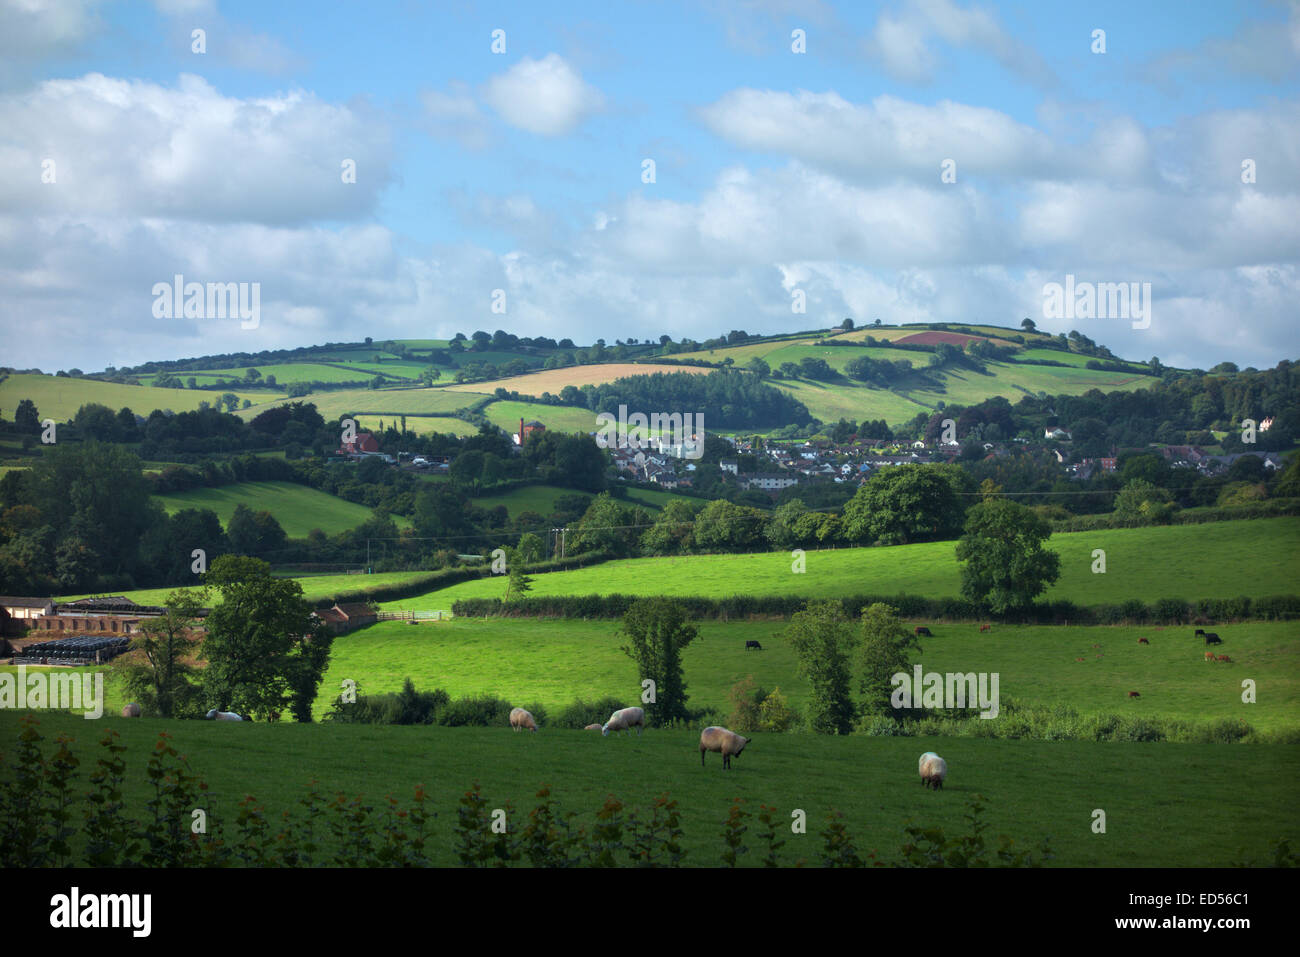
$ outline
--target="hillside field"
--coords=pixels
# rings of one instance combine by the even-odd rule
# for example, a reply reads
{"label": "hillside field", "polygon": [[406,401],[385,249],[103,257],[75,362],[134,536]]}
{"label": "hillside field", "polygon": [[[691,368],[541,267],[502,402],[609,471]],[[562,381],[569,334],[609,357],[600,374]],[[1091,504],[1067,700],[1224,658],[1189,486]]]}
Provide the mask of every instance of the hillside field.
{"label": "hillside field", "polygon": [[[553,486],[534,485],[512,490],[503,494],[484,496],[473,500],[475,505],[484,508],[492,508],[504,505],[512,518],[525,511],[533,511],[547,517],[555,511],[555,503],[559,496],[581,494],[591,498],[590,494]],[[664,491],[632,488],[625,490],[625,497],[619,501],[640,506],[652,512],[660,511],[668,502],[679,499],[698,507],[707,503],[703,500]]]}
{"label": "hillside field", "polygon": [[[225,527],[240,503],[255,511],[266,510],[272,513],[290,538],[304,538],[316,527],[331,535],[354,528],[370,518],[373,510],[309,487],[289,482],[246,482],[213,488],[203,488],[157,496],[169,514],[188,508],[208,508],[216,513]],[[410,522],[402,516],[393,516],[399,527],[408,527]]]}
{"label": "hillside field", "polygon": [[340,416],[352,414],[395,415],[444,415],[460,408],[470,406],[489,397],[450,391],[444,388],[426,388],[372,389],[348,389],[312,394],[298,399],[269,402],[238,412],[242,417],[249,420],[269,408],[291,401],[299,401],[313,404],[327,422],[338,420]]}
{"label": "hillside field", "polygon": [[509,433],[518,433],[521,417],[525,422],[538,420],[550,431],[570,433],[589,433],[597,431],[596,413],[581,408],[566,406],[553,406],[539,403],[500,400],[489,403],[482,411],[493,424]]}
{"label": "hillside field", "polygon": [[[974,623],[935,623],[916,660],[928,671],[1000,673],[1000,699],[1041,706],[1067,705],[1082,714],[1117,713],[1200,722],[1237,718],[1259,731],[1300,730],[1300,649],[1294,622],[1246,622],[1215,626],[1233,662],[1207,663],[1192,627],[1084,626],[996,626],[983,634]],[[619,622],[539,619],[457,619],[439,622],[382,622],[335,639],[330,667],[314,710],[321,717],[346,677],[357,681],[366,693],[398,692],[408,675],[420,690],[442,687],[454,697],[491,694],[519,703],[541,703],[553,713],[578,698],[627,697],[632,704],[641,691],[634,663],[623,653]],[[711,708],[722,723],[731,709],[728,691],[748,674],[769,691],[778,686],[796,709],[807,706],[810,684],[797,673],[795,654],[782,637],[787,622],[698,622],[699,636],[682,654],[691,708]],[[1269,690],[1255,705],[1242,704],[1240,681],[1247,676]],[[748,639],[760,640],[763,651],[744,650]],[[1128,701],[1127,690],[1140,690],[1140,700]]]}
{"label": "hillside field", "polygon": [[[127,406],[136,414],[146,416],[155,409],[179,412],[197,410],[201,401],[215,406],[222,393],[198,390],[157,388],[66,377],[28,374],[11,374],[0,383],[0,414],[12,421],[22,399],[32,399],[42,419],[48,417],[60,422],[70,420],[83,405],[93,403],[102,404],[115,411]],[[282,397],[267,391],[243,391],[231,390],[242,401],[246,399],[255,404]]]}
{"label": "hillside field", "polygon": [[[521,826],[545,781],[561,809],[579,812],[578,822],[589,829],[608,794],[644,810],[665,791],[680,804],[686,866],[719,866],[726,809],[738,796],[753,813],[767,803],[785,820],[796,807],[807,814],[807,835],[786,834],[781,862],[818,864],[822,832],[829,811],[839,811],[858,850],[888,864],[896,858],[908,824],[966,833],[970,798],[983,795],[990,838],[1005,834],[1028,851],[1050,836],[1055,866],[1197,867],[1268,863],[1270,841],[1297,836],[1295,817],[1300,746],[1166,745],[931,738],[783,735],[759,736],[725,773],[716,757],[700,767],[697,731],[653,731],[632,739],[577,731],[513,734],[506,728],[380,727],[112,719],[89,722],[68,715],[40,714],[47,755],[58,733],[70,735],[81,765],[74,793],[82,791],[105,730],[119,731],[127,769],[123,792],[128,811],[142,818],[151,788],[145,773],[147,755],[162,730],[208,785],[210,821],[233,820],[242,797],[253,794],[273,822],[305,796],[312,779],[326,799],[340,791],[379,806],[389,794],[407,807],[416,784],[425,786],[431,811],[429,851],[440,865],[453,865],[457,800],[477,781],[489,808],[507,808],[509,827]],[[928,749],[946,756],[950,774],[942,792],[917,787],[917,755]],[[9,751],[18,731],[18,712],[0,711],[0,745]],[[1090,829],[1092,808],[1106,809],[1108,832],[1102,839]],[[762,866],[756,849],[740,859],[741,866]],[[759,847],[753,824],[745,843]],[[1257,774],[1261,762],[1274,773]]]}
{"label": "hillside field", "polygon": [[[1291,594],[1296,592],[1296,569],[1300,567],[1300,518],[1283,518],[1054,534],[1046,545],[1061,555],[1061,579],[1042,597],[1088,605],[1176,597],[1188,599]],[[818,598],[863,594],[943,597],[960,595],[960,570],[953,541],[876,548],[850,548],[807,551],[805,574],[793,574],[791,556],[787,552],[628,559],[574,570],[534,575],[532,596],[608,594],[722,597],[733,595],[795,595]],[[497,596],[497,583],[481,579],[452,586],[435,595],[440,608],[460,598]],[[1107,573],[1094,575],[1092,551],[1099,548],[1106,552]],[[422,608],[423,597],[392,603],[395,607]]]}

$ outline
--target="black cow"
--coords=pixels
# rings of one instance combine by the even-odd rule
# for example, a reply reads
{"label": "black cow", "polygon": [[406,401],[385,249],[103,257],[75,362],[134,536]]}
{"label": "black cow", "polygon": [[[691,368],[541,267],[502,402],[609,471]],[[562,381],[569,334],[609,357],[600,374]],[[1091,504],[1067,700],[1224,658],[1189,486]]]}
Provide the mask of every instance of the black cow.
{"label": "black cow", "polygon": [[917,626],[914,633],[918,636],[932,637],[930,630],[926,627],[922,626]]}
{"label": "black cow", "polygon": [[747,640],[745,646],[745,650],[762,650],[761,644],[756,640]]}
{"label": "black cow", "polygon": [[1194,637],[1202,637],[1207,633],[1202,629],[1197,629],[1194,634]]}
{"label": "black cow", "polygon": [[1218,644],[1222,644],[1222,641],[1218,635],[1214,633],[1204,633],[1205,645]]}

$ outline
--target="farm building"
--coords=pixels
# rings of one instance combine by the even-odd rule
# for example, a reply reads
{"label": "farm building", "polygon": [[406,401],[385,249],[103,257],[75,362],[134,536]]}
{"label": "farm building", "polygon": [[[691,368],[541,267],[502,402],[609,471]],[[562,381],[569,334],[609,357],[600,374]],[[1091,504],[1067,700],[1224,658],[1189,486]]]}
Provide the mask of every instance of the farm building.
{"label": "farm building", "polygon": [[337,604],[327,609],[317,609],[313,614],[325,624],[336,635],[346,633],[377,621],[377,614],[374,609],[367,605],[359,603]]}
{"label": "farm building", "polygon": [[544,424],[537,420],[533,420],[526,423],[521,417],[518,433],[513,437],[516,445],[521,447],[531,434],[544,432],[545,428]]}
{"label": "farm building", "polygon": [[29,627],[32,621],[54,611],[54,602],[47,598],[31,598],[2,596],[0,600],[0,635],[15,635],[20,634]]}
{"label": "farm building", "polygon": [[379,452],[379,443],[372,433],[364,432],[357,434],[355,439],[343,442],[338,450],[338,454],[347,455],[355,455]]}
{"label": "farm building", "polygon": [[63,603],[51,603],[51,611],[28,620],[27,624],[30,632],[44,634],[106,634],[133,635],[138,633],[142,619],[164,615],[165,608],[139,605],[123,596],[104,596]]}

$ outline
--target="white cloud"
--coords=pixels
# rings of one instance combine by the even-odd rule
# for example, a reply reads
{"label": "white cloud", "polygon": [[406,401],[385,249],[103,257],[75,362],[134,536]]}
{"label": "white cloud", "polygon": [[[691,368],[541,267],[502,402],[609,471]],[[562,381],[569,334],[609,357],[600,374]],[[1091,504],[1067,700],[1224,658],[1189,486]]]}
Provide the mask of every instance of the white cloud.
{"label": "white cloud", "polygon": [[[369,212],[391,175],[391,134],[385,122],[358,107],[333,105],[301,91],[247,99],[223,96],[202,78],[183,74],[175,88],[90,74],[77,79],[46,81],[28,92],[0,95],[0,207],[40,214],[151,216],[274,223],[354,218]],[[344,184],[341,173],[345,158],[357,163],[357,183]],[[42,162],[55,161],[56,183],[40,184]]]}
{"label": "white cloud", "polygon": [[569,133],[590,115],[602,107],[604,99],[599,90],[584,82],[578,73],[559,55],[552,53],[539,60],[526,57],[503,73],[493,77],[485,85],[482,98],[507,123],[518,128],[541,136],[554,137]]}

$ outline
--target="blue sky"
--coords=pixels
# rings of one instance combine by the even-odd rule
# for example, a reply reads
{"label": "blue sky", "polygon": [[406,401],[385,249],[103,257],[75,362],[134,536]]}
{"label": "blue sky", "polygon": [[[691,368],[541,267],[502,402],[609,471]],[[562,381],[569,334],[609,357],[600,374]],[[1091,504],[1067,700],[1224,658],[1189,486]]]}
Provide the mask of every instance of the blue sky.
{"label": "blue sky", "polygon": [[[809,329],[841,320],[1017,322],[1027,315],[1052,332],[1076,328],[1129,357],[1206,367],[1224,359],[1262,366],[1297,355],[1300,10],[1295,3],[975,3],[947,0],[838,4],[792,0],[687,3],[511,4],[134,2],[0,0],[0,320],[8,366],[84,369],[219,351],[253,351],[348,339],[443,336],[482,328],[587,340]],[[151,287],[177,273],[197,282],[259,282],[263,317],[255,330],[226,319],[155,319]],[[1152,282],[1153,322],[1144,330],[1118,318],[1044,320],[1042,288],[1071,274],[1086,282]],[[506,315],[489,311],[493,289],[506,290]],[[791,314],[793,291],[807,293],[808,314]],[[342,160],[356,160],[356,183],[340,178]],[[804,30],[806,53],[792,52],[792,30]],[[206,52],[192,51],[192,30],[205,30]],[[940,180],[943,161],[954,161],[955,183]],[[493,30],[504,31],[505,53],[492,52]],[[1242,182],[1242,162],[1254,161],[1256,181]],[[644,160],[655,161],[655,182],[642,182]],[[1095,29],[1105,30],[1105,53],[1093,52]],[[49,159],[57,180],[41,182]]]}

